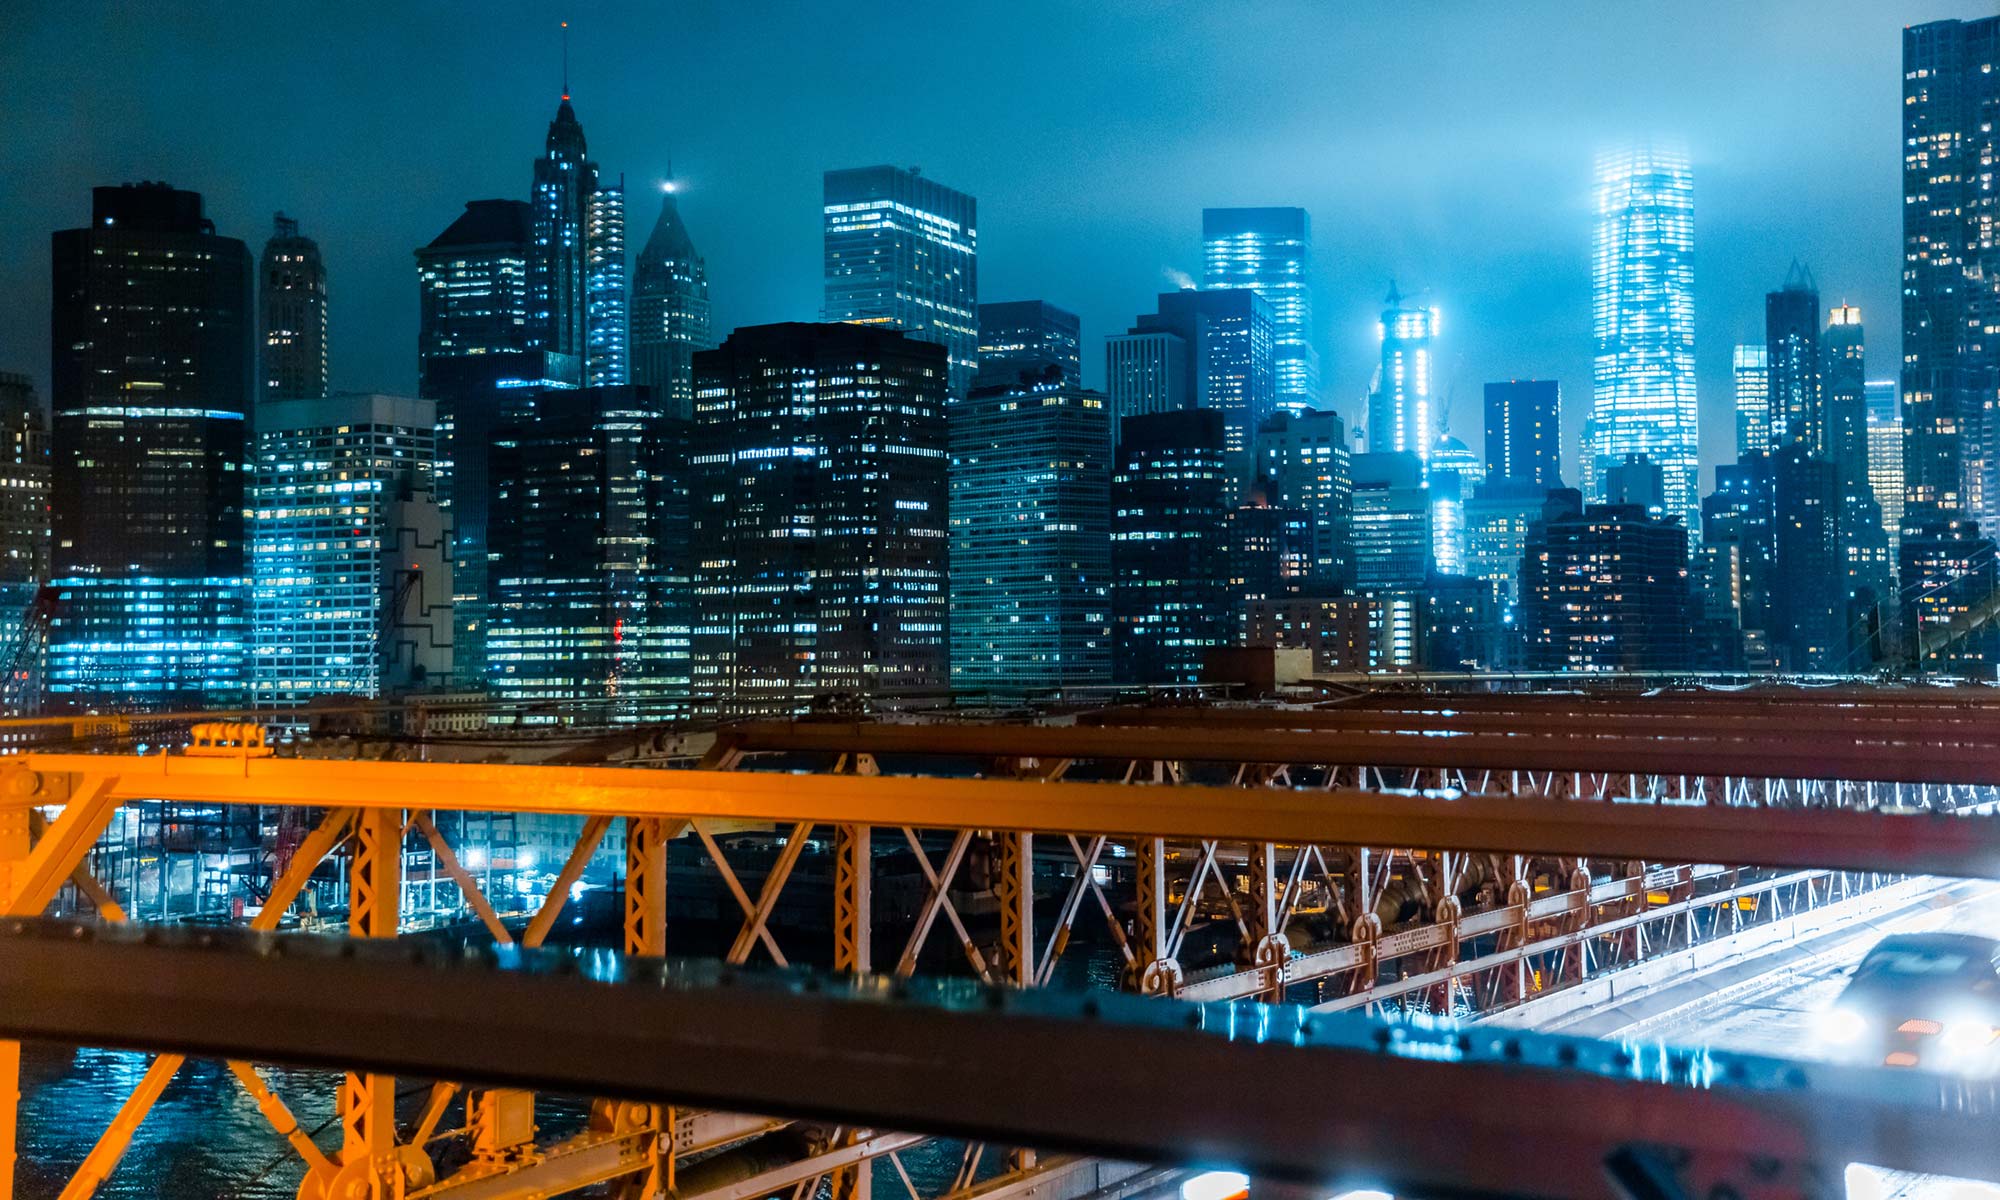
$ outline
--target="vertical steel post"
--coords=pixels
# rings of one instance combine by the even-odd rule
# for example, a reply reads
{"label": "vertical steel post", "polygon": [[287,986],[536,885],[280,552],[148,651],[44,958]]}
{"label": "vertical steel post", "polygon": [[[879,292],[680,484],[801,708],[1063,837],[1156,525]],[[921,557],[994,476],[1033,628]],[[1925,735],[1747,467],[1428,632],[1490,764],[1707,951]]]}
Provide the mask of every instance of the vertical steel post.
{"label": "vertical steel post", "polygon": [[[397,1173],[394,1076],[371,1073],[348,1073],[343,1082],[340,1107],[343,1135],[341,1175],[368,1189],[352,1194],[382,1200],[400,1190],[393,1186]],[[398,934],[401,873],[402,813],[397,809],[368,808],[358,813],[350,872],[350,936],[362,938],[393,938]]]}
{"label": "vertical steel post", "polygon": [[[863,975],[872,972],[872,827],[861,824],[843,824],[835,826],[834,970]],[[831,1200],[868,1200],[872,1193],[872,1163],[865,1160],[830,1172]],[[853,1130],[844,1136],[851,1142],[855,1137]]]}
{"label": "vertical steel post", "polygon": [[1033,834],[1001,832],[994,836],[997,869],[995,888],[1000,920],[999,978],[1010,986],[1027,987],[1034,985],[1035,958],[1033,863]]}
{"label": "vertical steel post", "polygon": [[629,955],[659,957],[665,954],[665,911],[667,852],[666,821],[658,818],[628,818],[626,824],[626,881],[624,911],[624,952]]}
{"label": "vertical steel post", "polygon": [[[19,1100],[20,1043],[13,1041],[0,1041],[0,1200],[12,1200],[15,1168],[16,1129]],[[31,809],[24,805],[0,804],[0,901],[11,900],[15,886],[15,866],[27,859],[31,849]]]}
{"label": "vertical steel post", "polygon": [[1136,899],[1134,949],[1136,954],[1129,983],[1131,989],[1147,995],[1173,995],[1180,978],[1179,964],[1171,956],[1168,941],[1172,935],[1174,915],[1170,903],[1165,843],[1163,838],[1136,838],[1134,845],[1137,869],[1135,873]]}

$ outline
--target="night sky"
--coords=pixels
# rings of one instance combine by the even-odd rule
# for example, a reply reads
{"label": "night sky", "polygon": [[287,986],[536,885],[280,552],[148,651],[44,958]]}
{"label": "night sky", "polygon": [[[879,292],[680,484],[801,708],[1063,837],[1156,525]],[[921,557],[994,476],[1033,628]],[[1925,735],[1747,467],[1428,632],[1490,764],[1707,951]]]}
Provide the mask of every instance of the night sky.
{"label": "night sky", "polygon": [[1139,0],[890,3],[323,2],[139,3],[9,0],[0,50],[0,369],[48,376],[49,232],[87,222],[91,186],[153,178],[204,193],[219,230],[260,249],[280,208],[320,242],[329,266],[333,387],[410,392],[415,378],[414,248],[438,234],[471,198],[527,197],[529,172],[560,92],[559,20],[572,21],[571,90],[595,160],[631,190],[633,250],[645,241],[671,154],[687,222],[708,264],[717,330],[820,314],[820,170],[882,162],[909,165],[979,198],[982,299],[1046,298],[1083,316],[1086,382],[1102,386],[1102,336],[1124,328],[1178,272],[1200,273],[1200,210],[1207,205],[1301,205],[1314,221],[1317,310],[1325,402],[1354,418],[1374,367],[1374,318],[1391,277],[1444,310],[1438,362],[1455,432],[1479,450],[1483,381],[1553,375],[1565,386],[1567,473],[1590,390],[1590,164],[1597,146],[1628,133],[1664,132],[1688,141],[1696,168],[1697,330],[1705,464],[1733,458],[1729,357],[1735,341],[1762,339],[1762,300],[1797,255],[1814,268],[1827,306],[1846,298],[1865,312],[1871,378],[1891,374],[1898,354],[1900,27],[1925,20],[1989,15],[1993,0],[1812,0],[1652,3],[1378,0],[1194,4]]}

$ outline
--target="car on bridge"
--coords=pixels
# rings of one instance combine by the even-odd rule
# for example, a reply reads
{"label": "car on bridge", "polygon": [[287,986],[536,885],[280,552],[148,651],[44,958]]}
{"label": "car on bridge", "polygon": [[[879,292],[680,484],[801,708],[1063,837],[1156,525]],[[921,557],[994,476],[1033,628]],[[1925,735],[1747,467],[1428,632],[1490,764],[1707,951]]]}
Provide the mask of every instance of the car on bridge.
{"label": "car on bridge", "polygon": [[2000,940],[1963,933],[1894,934],[1878,942],[1852,971],[1851,978],[1834,1006],[1822,1018],[1822,1034],[1840,1060],[1854,1063],[1982,1075],[2000,1073]]}

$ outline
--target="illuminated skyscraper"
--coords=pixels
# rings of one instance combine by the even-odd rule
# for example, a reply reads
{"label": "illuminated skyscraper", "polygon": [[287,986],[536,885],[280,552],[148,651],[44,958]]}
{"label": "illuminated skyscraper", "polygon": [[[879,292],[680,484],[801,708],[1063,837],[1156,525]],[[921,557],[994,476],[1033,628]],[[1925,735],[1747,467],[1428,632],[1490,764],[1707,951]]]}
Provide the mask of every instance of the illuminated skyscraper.
{"label": "illuminated skyscraper", "polygon": [[53,564],[57,601],[49,633],[47,693],[58,704],[181,708],[241,700],[246,687],[243,653],[249,603],[243,505],[249,455],[247,427],[253,388],[252,258],[241,240],[217,236],[198,195],[157,183],[94,188],[91,224],[53,235]]}
{"label": "illuminated skyscraper", "polygon": [[1274,364],[1278,407],[1301,412],[1316,408],[1319,396],[1318,356],[1313,341],[1310,218],[1303,208],[1275,207],[1267,208],[1212,208],[1203,210],[1204,289],[1252,288],[1270,304],[1273,318]]}
{"label": "illuminated skyscraper", "polygon": [[435,406],[430,400],[360,394],[260,402],[255,439],[256,464],[249,523],[253,584],[252,689],[258,703],[297,705],[317,696],[366,698],[447,684],[452,674],[452,587],[445,524],[433,492]]}
{"label": "illuminated skyscraper", "polygon": [[1111,555],[1115,633],[1114,676],[1119,683],[1161,685],[1197,683],[1208,650],[1232,643],[1237,625],[1229,583],[1225,520],[1235,473],[1229,462],[1223,413],[1210,408],[1128,416],[1116,453],[1111,484]]}
{"label": "illuminated skyscraper", "polygon": [[861,698],[879,706],[935,704],[949,687],[948,611],[947,351],[891,330],[852,325],[787,323],[736,329],[718,348],[695,354],[696,391],[690,487],[696,572],[696,614],[692,636],[694,695],[735,714],[800,711],[816,698]]}
{"label": "illuminated skyscraper", "polygon": [[670,181],[663,191],[661,212],[633,270],[631,309],[631,374],[634,383],[649,387],[667,416],[691,420],[693,400],[692,353],[713,347],[705,261],[699,256],[678,210],[674,183]]}
{"label": "illuminated skyscraper", "polygon": [[1668,514],[1681,517],[1684,529],[1695,529],[1699,506],[1697,447],[1698,419],[1694,355],[1693,262],[1693,178],[1685,150],[1659,143],[1643,143],[1599,155],[1596,165],[1597,223],[1593,262],[1593,406],[1583,431],[1582,488],[1589,504],[1604,500],[1604,472],[1634,453],[1658,463],[1664,471]]}
{"label": "illuminated skyscraper", "polygon": [[586,237],[586,334],[585,379],[587,386],[614,386],[626,383],[629,375],[625,195],[622,179],[618,184],[598,188],[589,197]]}
{"label": "illuminated skyscraper", "polygon": [[1434,568],[1440,574],[1459,575],[1465,572],[1466,535],[1465,502],[1486,475],[1477,457],[1461,440],[1446,433],[1440,436],[1429,459],[1427,481],[1431,494]]}
{"label": "illuminated skyscraper", "polygon": [[1228,500],[1233,504],[1253,482],[1255,432],[1276,408],[1276,381],[1273,365],[1273,326],[1270,306],[1257,292],[1243,288],[1211,291],[1183,290],[1159,294],[1156,313],[1140,315],[1128,334],[1106,340],[1115,436],[1122,438],[1122,421],[1132,416],[1193,406],[1221,412],[1224,421],[1225,443],[1235,481]]}
{"label": "illuminated skyscraper", "polygon": [[566,91],[549,126],[543,155],[534,160],[532,190],[532,252],[530,258],[530,347],[582,357],[588,349],[587,288],[592,195],[597,191],[598,167],[588,159],[585,137]]}
{"label": "illuminated skyscraper", "polygon": [[274,215],[274,234],[264,247],[259,273],[260,350],[259,399],[315,398],[326,394],[328,379],[327,322],[327,276],[316,241],[299,235],[297,222],[281,213]]}
{"label": "illuminated skyscraper", "polygon": [[1904,436],[1896,379],[1866,381],[1864,386],[1869,482],[1881,510],[1893,557],[1899,546],[1904,504],[1903,446]]}
{"label": "illuminated skyscraper", "polygon": [[1354,567],[1351,542],[1352,486],[1345,425],[1338,413],[1330,410],[1317,410],[1305,413],[1277,412],[1259,428],[1256,441],[1258,479],[1268,487],[1272,504],[1304,510],[1308,514],[1311,558],[1308,567],[1310,585],[1326,593],[1352,584]]}
{"label": "illuminated skyscraper", "polygon": [[879,166],[825,172],[823,180],[825,315],[828,321],[883,325],[946,347],[950,358],[950,392],[955,401],[967,395],[976,365],[978,343],[976,202],[973,197],[923,177],[918,170]]}
{"label": "illuminated skyscraper", "polygon": [[1352,458],[1352,536],[1357,590],[1371,599],[1371,618],[1376,622],[1374,661],[1382,665],[1404,667],[1416,665],[1421,650],[1422,598],[1432,574],[1435,541],[1432,529],[1433,512],[1423,459],[1411,452],[1360,453]]}
{"label": "illuminated skyscraper", "polygon": [[[1903,30],[1903,276],[1901,393],[1905,430],[1906,524],[1958,517],[1989,524],[2000,512],[2000,489],[1993,478],[2000,462],[2000,270],[2000,190],[1994,174],[2000,148],[2000,15],[1972,21],[1941,21],[1908,27]],[[1978,530],[1944,524],[1937,531],[1939,549],[1918,556],[1932,566],[1955,561],[1956,548],[1978,539]]]}
{"label": "illuminated skyscraper", "polygon": [[1484,385],[1486,473],[1489,478],[1526,480],[1547,487],[1560,485],[1561,397],[1559,384],[1553,380],[1514,380]]}
{"label": "illuminated skyscraper", "polygon": [[1737,456],[1739,461],[1768,453],[1770,449],[1770,387],[1768,347],[1762,344],[1741,344],[1734,347],[1733,360]]}
{"label": "illuminated skyscraper", "polygon": [[23,620],[41,585],[49,580],[50,520],[49,504],[50,466],[47,414],[28,376],[0,371],[0,649],[0,653],[17,646]]}
{"label": "illuminated skyscraper", "polygon": [[1045,301],[1031,300],[979,304],[978,386],[1008,387],[1021,383],[1023,371],[1039,377],[1048,365],[1058,366],[1062,385],[1071,388],[1081,388],[1079,317]]}
{"label": "illuminated skyscraper", "polygon": [[1822,404],[1825,415],[1825,445],[1822,454],[1838,466],[1844,487],[1867,488],[1868,470],[1865,334],[1859,308],[1843,304],[1832,309],[1823,336],[1821,352],[1822,380]]}
{"label": "illuminated skyscraper", "polygon": [[1810,272],[1795,260],[1782,289],[1766,295],[1766,341],[1770,415],[1769,436],[1772,452],[1797,445],[1810,455],[1824,457],[1827,452],[1819,341],[1819,294]]}
{"label": "illuminated skyscraper", "polygon": [[1044,381],[978,386],[950,417],[951,665],[953,691],[992,696],[1048,695],[1064,688],[1110,684],[1112,651],[1109,536],[1111,440],[1105,396],[1064,384],[1060,364],[1052,363]]}
{"label": "illuminated skyscraper", "polygon": [[1405,306],[1402,295],[1392,282],[1378,330],[1382,353],[1368,407],[1367,445],[1369,453],[1411,453],[1427,461],[1435,448],[1442,424],[1434,387],[1432,343],[1439,329],[1438,309]]}

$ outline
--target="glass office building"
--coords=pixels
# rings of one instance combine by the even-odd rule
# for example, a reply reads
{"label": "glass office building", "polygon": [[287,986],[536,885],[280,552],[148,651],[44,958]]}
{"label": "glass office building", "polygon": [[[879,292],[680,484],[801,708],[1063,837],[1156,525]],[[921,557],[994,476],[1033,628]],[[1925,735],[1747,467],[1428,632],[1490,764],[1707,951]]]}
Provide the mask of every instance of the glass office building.
{"label": "glass office building", "polygon": [[1012,386],[1019,383],[1024,372],[1040,376],[1048,366],[1056,366],[1063,387],[1081,388],[1080,345],[1080,321],[1076,314],[1041,300],[980,303],[977,386]]}
{"label": "glass office building", "polygon": [[1795,260],[1781,290],[1766,294],[1766,341],[1770,412],[1769,435],[1772,452],[1797,445],[1813,456],[1825,456],[1827,447],[1819,341],[1819,294],[1810,272]]}
{"label": "glass office building", "polygon": [[1310,218],[1304,209],[1293,207],[1213,208],[1203,210],[1204,289],[1251,288],[1272,307],[1276,406],[1298,413],[1317,408],[1319,393],[1319,363],[1313,338],[1313,307]]}
{"label": "glass office building", "polygon": [[950,417],[951,675],[953,691],[962,695],[1014,698],[1060,694],[1063,689],[1111,683],[1112,653],[1109,540],[1111,444],[1106,396],[1063,384],[1058,370],[1050,383],[979,386]]}
{"label": "glass office building", "polygon": [[1560,486],[1561,396],[1559,384],[1553,380],[1514,380],[1487,383],[1484,388],[1486,473],[1488,477],[1522,480],[1548,487]]}
{"label": "glass office building", "polygon": [[685,421],[693,418],[693,352],[714,346],[711,328],[709,293],[704,261],[697,251],[678,209],[675,185],[669,181],[663,192],[661,212],[635,263],[632,276],[630,350],[632,382],[650,388],[666,415]]}
{"label": "glass office building", "polygon": [[1304,510],[1308,514],[1310,557],[1307,574],[1313,587],[1323,590],[1343,588],[1352,584],[1353,568],[1351,537],[1352,483],[1345,423],[1335,411],[1318,410],[1301,414],[1280,410],[1259,428],[1257,438],[1258,477],[1273,504]]}
{"label": "glass office building", "polygon": [[280,213],[274,215],[273,234],[264,247],[259,270],[260,361],[258,397],[262,400],[325,396],[328,382],[327,307],[327,274],[317,242],[300,234],[298,222]]}
{"label": "glass office building", "polygon": [[598,167],[588,159],[584,133],[566,93],[547,132],[544,153],[534,160],[532,179],[532,249],[529,274],[531,347],[568,355],[585,356],[588,344],[587,287],[592,198],[597,189]]}
{"label": "glass office building", "polygon": [[825,172],[823,182],[825,318],[829,321],[881,325],[946,347],[950,359],[949,389],[954,402],[967,394],[976,368],[979,330],[977,307],[977,223],[975,198],[924,177],[918,170],[877,166]]}
{"label": "glass office building", "polygon": [[1888,535],[1893,559],[1899,543],[1904,507],[1904,432],[1896,379],[1865,381],[1864,386],[1869,483],[1882,512],[1883,526]]}
{"label": "glass office building", "polygon": [[1666,511],[1692,530],[1699,512],[1698,419],[1694,357],[1693,258],[1693,176],[1685,150],[1666,143],[1650,141],[1601,154],[1596,163],[1596,231],[1593,261],[1593,404],[1583,432],[1582,491],[1588,503],[1603,502],[1605,472],[1635,453],[1660,465],[1665,475]]}
{"label": "glass office building", "polygon": [[1255,291],[1244,289],[1208,291],[1184,290],[1159,294],[1156,313],[1141,315],[1126,337],[1107,339],[1107,351],[1115,436],[1122,438],[1122,421],[1140,413],[1172,411],[1191,406],[1220,412],[1224,421],[1225,447],[1232,466],[1232,503],[1246,492],[1254,480],[1256,431],[1276,410],[1276,378],[1274,370],[1274,327],[1270,305]]}
{"label": "glass office building", "polygon": [[629,376],[625,191],[622,180],[617,184],[599,187],[589,197],[585,242],[586,254],[586,320],[585,381],[588,386],[615,386],[627,383]]}
{"label": "glass office building", "polygon": [[1380,357],[1377,375],[1368,403],[1367,449],[1369,453],[1410,453],[1426,461],[1434,451],[1440,431],[1440,414],[1434,393],[1432,342],[1439,330],[1438,309],[1405,305],[1401,292],[1392,284],[1379,325]]}
{"label": "glass office building", "polygon": [[1736,425],[1736,452],[1739,460],[1769,453],[1771,448],[1770,431],[1770,384],[1768,347],[1763,344],[1739,344],[1734,348],[1732,360]]}
{"label": "glass office building", "polygon": [[445,524],[434,495],[436,405],[430,400],[375,394],[265,401],[258,414],[249,526],[253,588],[252,689],[258,703],[296,705],[318,696],[368,698],[444,685],[452,674],[452,587]]}
{"label": "glass office building", "polygon": [[1111,554],[1115,635],[1114,675],[1119,684],[1180,685],[1200,683],[1208,651],[1234,643],[1238,629],[1229,579],[1225,518],[1234,477],[1223,414],[1212,408],[1129,416],[1117,448],[1111,486]]}

